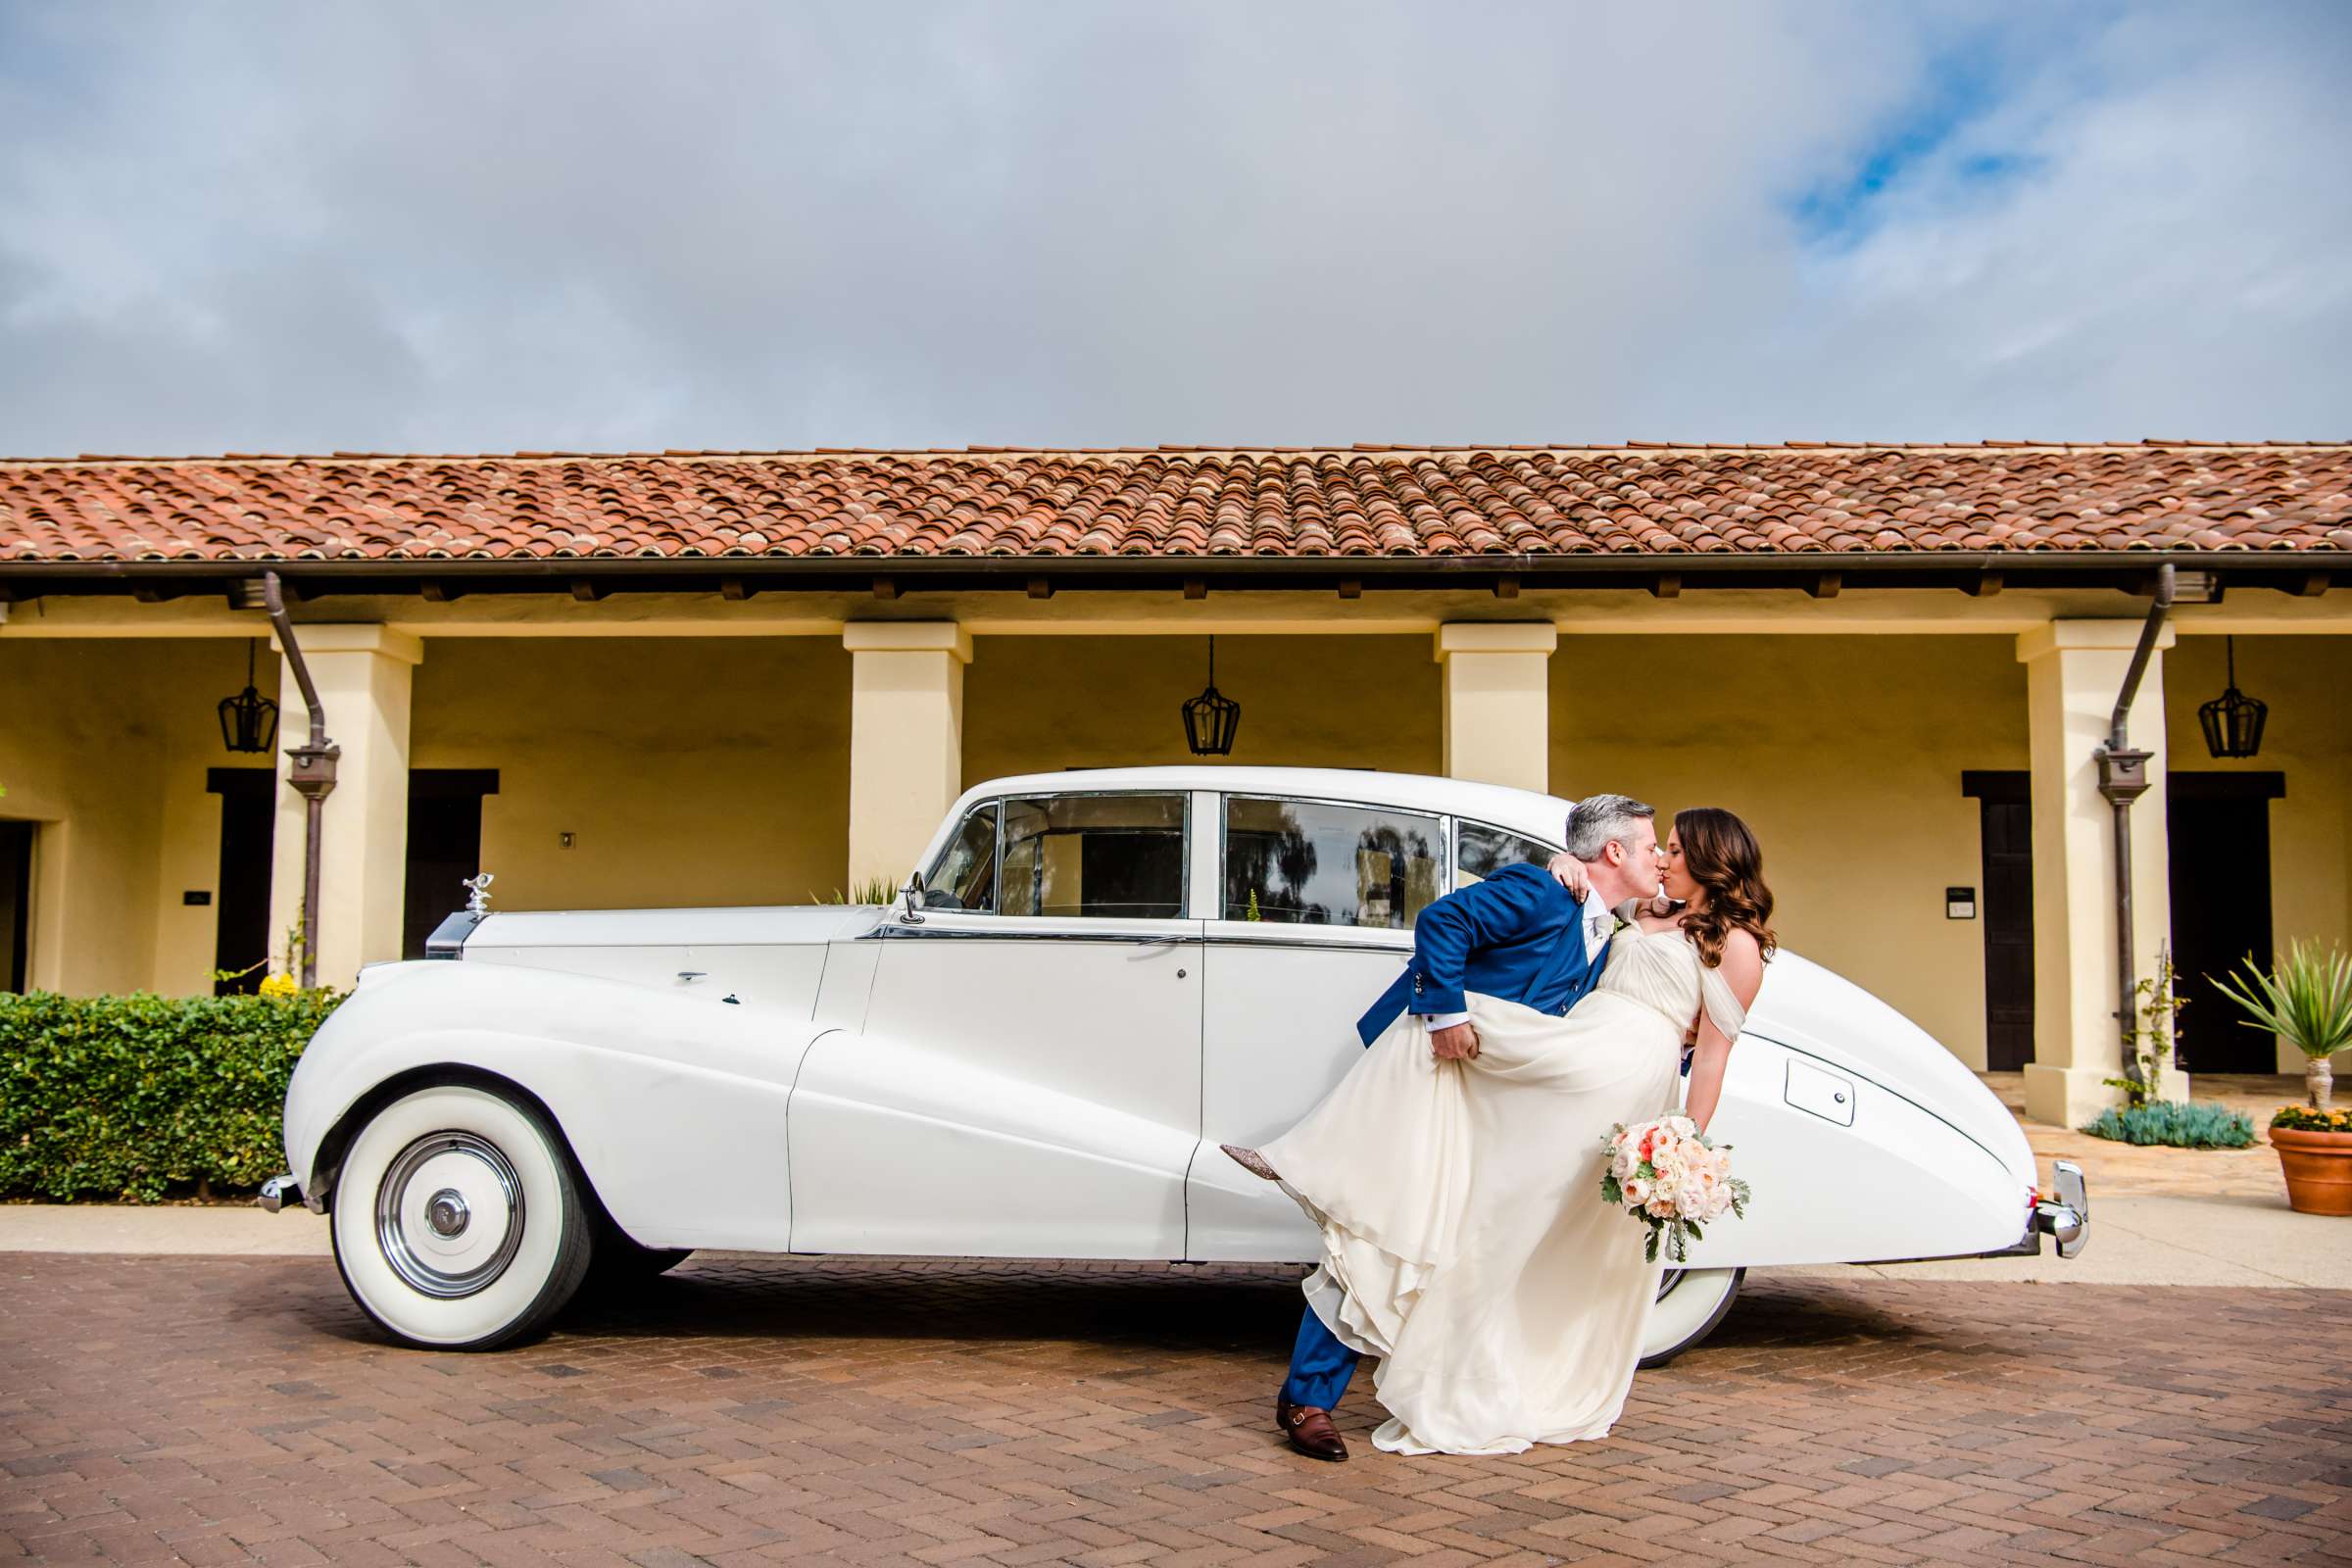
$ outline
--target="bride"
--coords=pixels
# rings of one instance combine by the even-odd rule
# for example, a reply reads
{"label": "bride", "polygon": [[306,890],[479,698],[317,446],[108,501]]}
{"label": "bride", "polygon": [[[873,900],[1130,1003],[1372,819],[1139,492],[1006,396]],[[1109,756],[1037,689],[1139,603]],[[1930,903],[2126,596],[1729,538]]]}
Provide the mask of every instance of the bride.
{"label": "bride", "polygon": [[1683,810],[1659,855],[1663,898],[1682,906],[1675,913],[1642,913],[1613,934],[1596,987],[1562,1017],[1473,991],[1466,1000],[1474,1043],[1449,1060],[1433,1054],[1429,1022],[1408,1012],[1390,1025],[1328,1097],[1297,1126],[1242,1163],[1279,1182],[1322,1230],[1322,1262],[1302,1284],[1312,1311],[1348,1348],[1379,1358],[1373,1388],[1392,1417],[1373,1434],[1376,1447],[1401,1453],[1499,1453],[1604,1437],[1623,1408],[1664,1264],[1643,1259],[1643,1229],[1599,1197],[1603,1141],[1614,1127],[1672,1111],[1682,1047],[1696,1026],[1687,1111],[1704,1131],[1718,1104],[1726,1063],[1774,945],[1759,847],[1744,822],[1723,808]]}

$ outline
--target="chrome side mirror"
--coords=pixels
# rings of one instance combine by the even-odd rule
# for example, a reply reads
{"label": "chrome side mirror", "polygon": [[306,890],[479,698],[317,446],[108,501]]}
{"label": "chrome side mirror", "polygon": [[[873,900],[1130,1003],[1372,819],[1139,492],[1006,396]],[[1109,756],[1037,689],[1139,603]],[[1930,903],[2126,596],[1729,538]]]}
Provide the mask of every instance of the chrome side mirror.
{"label": "chrome side mirror", "polygon": [[910,872],[906,885],[902,893],[906,906],[902,916],[903,922],[914,924],[924,923],[925,917],[921,911],[925,891],[918,872]]}

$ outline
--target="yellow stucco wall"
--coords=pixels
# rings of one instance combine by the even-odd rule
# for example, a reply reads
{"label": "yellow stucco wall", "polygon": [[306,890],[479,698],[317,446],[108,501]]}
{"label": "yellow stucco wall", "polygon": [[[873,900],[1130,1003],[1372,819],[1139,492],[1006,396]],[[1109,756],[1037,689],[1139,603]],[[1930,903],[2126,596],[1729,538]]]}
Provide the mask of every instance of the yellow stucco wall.
{"label": "yellow stucco wall", "polygon": [[[1672,808],[1718,803],[1747,815],[1764,838],[1786,942],[1890,1000],[1973,1064],[1983,1062],[1983,924],[1942,918],[1942,888],[1981,883],[1976,804],[1958,793],[1962,769],[2026,767],[2025,675],[2008,635],[1759,637],[1580,634],[1568,627],[1550,668],[1551,788],[1563,794],[1617,787]],[[497,767],[503,791],[484,803],[484,855],[504,908],[803,902],[845,881],[851,659],[834,635],[721,638],[431,637],[415,674],[413,762],[419,767]],[[0,815],[41,821],[32,955],[34,983],[74,991],[209,988],[216,907],[182,906],[180,891],[215,887],[220,802],[204,790],[206,768],[244,763],[220,748],[212,706],[244,683],[246,643],[236,637],[41,639],[0,637]],[[2184,767],[2283,769],[2288,793],[2271,808],[2276,934],[2352,942],[2352,637],[2240,637],[2239,683],[2273,705],[2263,756],[2243,764],[2205,760],[2193,709],[2223,685],[2219,638],[2184,635],[2165,662],[2169,741]],[[981,635],[965,676],[964,783],[1012,772],[1188,760],[1177,709],[1205,679],[1204,638]],[[1426,631],[1367,636],[1220,635],[1217,683],[1245,707],[1235,762],[1441,770],[1442,674]],[[275,668],[265,656],[258,684],[274,696]]]}
{"label": "yellow stucco wall", "polygon": [[1858,982],[1909,1015],[1974,1067],[1984,1065],[1983,922],[1946,919],[1943,889],[1981,884],[1980,805],[1960,794],[1962,770],[2027,767],[2025,678],[2010,637],[1672,637],[1564,636],[1551,666],[1551,789],[1563,796],[1613,790],[1647,800],[1666,817],[1685,806],[1712,805],[1738,811],[1759,835],[1778,905],[1774,925],[1786,946]]}
{"label": "yellow stucco wall", "polygon": [[421,768],[497,768],[501,793],[483,801],[482,863],[497,876],[493,895],[499,908],[551,908],[798,904],[826,897],[845,881],[848,799],[849,655],[830,637],[733,639],[434,639],[414,676],[411,765]]}
{"label": "yellow stucco wall", "polygon": [[[11,640],[0,644],[0,816],[37,823],[28,980],[35,987],[80,993],[144,989],[209,992],[215,956],[215,906],[182,906],[185,890],[215,890],[220,845],[220,801],[205,791],[207,768],[259,762],[224,751],[214,705],[245,684],[246,643],[232,640]],[[265,695],[274,695],[273,662],[264,657],[256,681]]]}
{"label": "yellow stucco wall", "polygon": [[[979,637],[964,678],[964,779],[966,787],[1002,775],[1078,767],[1165,764],[1198,761],[1187,749],[1180,707],[1207,683],[1208,646],[1206,637]],[[1428,636],[1218,636],[1215,684],[1243,706],[1233,764],[1377,768],[1434,774],[1441,771],[1441,674]]]}
{"label": "yellow stucco wall", "polygon": [[[2239,688],[2270,707],[2261,752],[2253,760],[2213,760],[2205,746],[2196,713],[2198,705],[2220,695],[2228,681],[2223,639],[2182,636],[2166,661],[2168,740],[2174,768],[2216,772],[2283,771],[2285,796],[2270,804],[2273,929],[2277,952],[2296,937],[2352,948],[2352,641],[2331,637],[2240,637],[2235,646]],[[2301,1073],[2302,1055],[2280,1046],[2277,1070]],[[2192,847],[2176,843],[2176,855]]]}

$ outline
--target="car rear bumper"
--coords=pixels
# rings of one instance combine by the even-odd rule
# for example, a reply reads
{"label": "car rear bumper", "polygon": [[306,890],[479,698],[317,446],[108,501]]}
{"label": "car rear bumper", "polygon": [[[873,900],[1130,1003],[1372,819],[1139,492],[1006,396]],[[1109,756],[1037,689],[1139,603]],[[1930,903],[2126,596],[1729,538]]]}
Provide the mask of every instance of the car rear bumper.
{"label": "car rear bumper", "polygon": [[2024,1236],[2013,1246],[1980,1255],[1990,1256],[2035,1256],[2042,1251],[2042,1237],[2050,1236],[2062,1260],[2079,1256],[2088,1243],[2089,1213],[2086,1185],[2080,1166],[2066,1159],[2055,1162],[2052,1192],[2037,1196],[2032,1206]]}
{"label": "car rear bumper", "polygon": [[2054,1165],[2053,1193],[2037,1199],[2034,1208],[2033,1234],[2036,1242],[2043,1233],[2052,1236],[2059,1256],[2070,1259],[2080,1254],[2088,1243],[2089,1211],[2086,1184],[2080,1166],[2069,1160],[2057,1160]]}

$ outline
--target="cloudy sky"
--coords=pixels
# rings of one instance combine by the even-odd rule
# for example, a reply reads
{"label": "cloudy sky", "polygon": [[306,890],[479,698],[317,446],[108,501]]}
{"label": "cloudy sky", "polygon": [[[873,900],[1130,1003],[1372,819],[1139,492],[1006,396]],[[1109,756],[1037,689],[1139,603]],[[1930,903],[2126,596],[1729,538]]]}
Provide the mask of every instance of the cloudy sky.
{"label": "cloudy sky", "polygon": [[1084,4],[154,6],[0,2],[0,453],[916,445],[2352,436],[2352,5],[1915,5]]}

